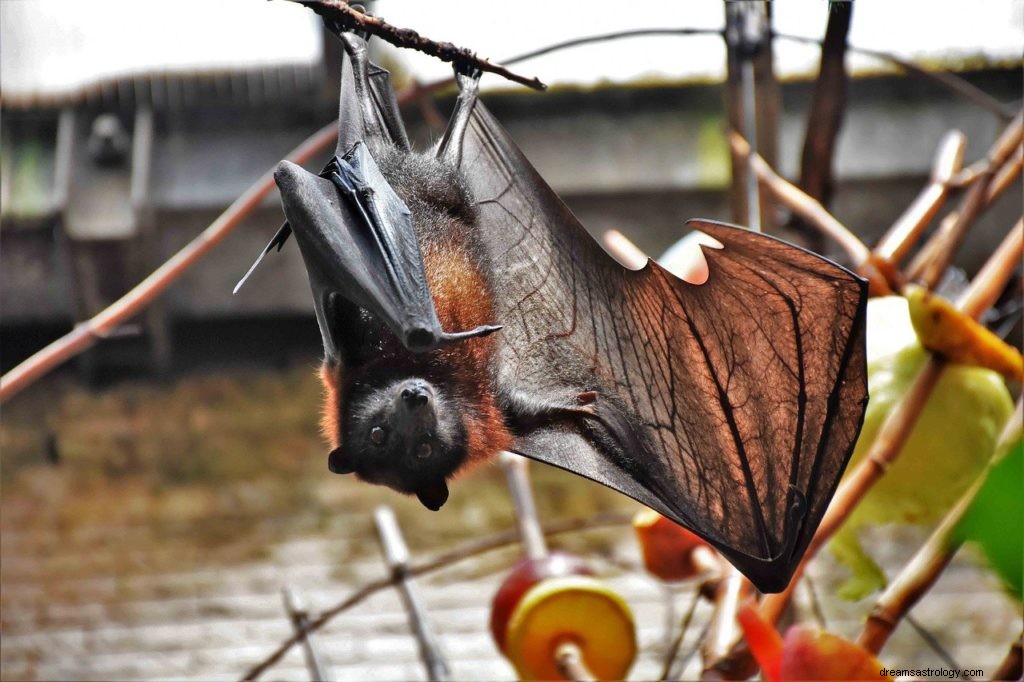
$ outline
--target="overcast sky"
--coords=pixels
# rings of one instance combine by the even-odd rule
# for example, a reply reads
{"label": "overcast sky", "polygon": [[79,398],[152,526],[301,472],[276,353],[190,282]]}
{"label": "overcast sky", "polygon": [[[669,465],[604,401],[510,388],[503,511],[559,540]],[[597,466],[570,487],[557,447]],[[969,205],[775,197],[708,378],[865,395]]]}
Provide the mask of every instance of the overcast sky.
{"label": "overcast sky", "polygon": [[[42,92],[52,95],[108,78],[136,74],[226,69],[257,65],[310,63],[319,59],[323,48],[318,19],[309,10],[286,2],[257,0],[181,0],[160,3],[147,0],[0,0],[0,86],[7,97]],[[378,0],[375,12],[398,26],[414,28],[427,37],[450,41],[497,59],[579,36],[645,27],[722,27],[724,11],[720,0],[687,0],[628,3],[617,0],[534,3],[469,0]],[[896,52],[904,57],[952,60],[973,56],[1002,61],[1019,59],[1024,48],[1024,0],[856,0],[850,37],[852,45]],[[721,78],[724,66],[724,48],[717,37],[648,37],[576,48],[532,60],[517,69],[553,85],[586,86],[604,82],[623,83],[642,78],[675,81],[690,78]],[[823,35],[827,9],[825,0],[786,0],[774,3],[775,30],[814,37]],[[807,76],[816,70],[817,49],[781,41],[775,46],[779,77]],[[400,58],[421,81],[446,76],[449,68],[431,57],[399,49]],[[854,70],[879,67],[874,60],[853,57],[850,63]],[[482,87],[509,87],[497,77],[487,76]]]}

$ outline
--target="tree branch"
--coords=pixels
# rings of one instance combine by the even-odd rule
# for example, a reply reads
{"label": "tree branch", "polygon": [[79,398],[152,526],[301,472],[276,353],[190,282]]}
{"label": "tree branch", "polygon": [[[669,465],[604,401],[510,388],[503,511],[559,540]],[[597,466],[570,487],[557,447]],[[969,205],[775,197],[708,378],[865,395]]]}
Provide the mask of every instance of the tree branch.
{"label": "tree branch", "polygon": [[411,29],[395,27],[379,18],[356,10],[344,0],[290,0],[311,9],[325,20],[334,24],[337,28],[348,30],[357,29],[376,36],[398,47],[412,49],[419,51],[462,68],[469,67],[492,73],[536,90],[544,90],[547,86],[536,78],[529,78],[513,73],[503,66],[478,57],[471,50],[446,42],[438,42],[425,37]]}
{"label": "tree branch", "polygon": [[[398,580],[394,575],[364,584],[339,603],[323,612],[303,629],[284,640],[272,653],[248,670],[242,677],[243,681],[255,680],[264,672],[283,658],[290,649],[309,633],[318,630],[338,615],[360,603],[374,594],[391,586]],[[405,575],[410,578],[431,573],[484,553],[514,545],[519,542],[518,530],[509,530],[465,543],[426,561],[409,565]],[[544,526],[544,535],[548,536],[631,523],[632,515],[609,513],[587,518],[574,518],[551,523]]]}

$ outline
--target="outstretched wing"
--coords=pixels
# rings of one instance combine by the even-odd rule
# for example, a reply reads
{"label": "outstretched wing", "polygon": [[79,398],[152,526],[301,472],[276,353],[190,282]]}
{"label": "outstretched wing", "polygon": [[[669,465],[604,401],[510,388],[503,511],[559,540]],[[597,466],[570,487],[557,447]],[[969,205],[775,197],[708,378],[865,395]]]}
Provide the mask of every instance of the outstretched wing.
{"label": "outstretched wing", "polygon": [[486,108],[478,102],[466,137],[462,168],[479,207],[481,230],[491,258],[499,312],[500,384],[550,400],[568,400],[582,391],[597,391],[599,399],[620,412],[641,435],[638,451],[617,452],[586,423],[567,421],[542,426],[518,437],[515,450],[617,489],[697,532],[720,550],[764,592],[784,589],[823,515],[859,434],[867,397],[864,345],[865,282],[847,270],[803,249],[739,228],[697,220],[690,224],[720,241],[722,249],[704,248],[711,275],[704,285],[686,284],[651,261],[642,271],[628,271],[607,256],[530,164]]}

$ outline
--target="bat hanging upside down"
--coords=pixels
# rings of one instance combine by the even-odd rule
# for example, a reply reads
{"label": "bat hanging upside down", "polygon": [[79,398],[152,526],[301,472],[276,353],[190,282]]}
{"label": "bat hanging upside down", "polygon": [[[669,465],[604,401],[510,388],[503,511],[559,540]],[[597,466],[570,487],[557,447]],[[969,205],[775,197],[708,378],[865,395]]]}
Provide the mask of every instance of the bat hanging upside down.
{"label": "bat hanging upside down", "polygon": [[705,221],[690,222],[722,245],[705,251],[710,276],[701,286],[682,282],[652,262],[637,272],[620,267],[592,240],[477,97],[477,76],[456,71],[460,93],[448,129],[434,150],[417,154],[409,145],[387,73],[369,62],[364,38],[340,32],[344,47],[337,155],[318,177],[286,161],[275,170],[287,221],[263,253],[281,247],[293,230],[308,272],[325,352],[321,374],[326,390],[323,425],[331,445],[329,469],[413,495],[433,511],[444,505],[452,476],[507,449],[603,483],[657,510],[707,539],[765,592],[785,587],[827,507],[859,432],[867,397],[864,348],[865,283],[849,271],[806,250],[743,229]]}

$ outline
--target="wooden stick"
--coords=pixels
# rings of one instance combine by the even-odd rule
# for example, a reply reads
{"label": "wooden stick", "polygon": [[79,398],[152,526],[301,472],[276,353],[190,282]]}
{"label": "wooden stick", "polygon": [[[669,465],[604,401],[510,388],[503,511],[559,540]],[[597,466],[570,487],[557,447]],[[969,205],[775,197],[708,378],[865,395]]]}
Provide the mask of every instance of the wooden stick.
{"label": "wooden stick", "polygon": [[[429,574],[491,551],[508,547],[519,543],[519,536],[517,531],[506,531],[468,542],[423,562],[410,565],[407,574],[411,577]],[[338,615],[357,605],[373,595],[395,584],[395,576],[388,576],[364,584],[339,603],[324,611],[307,625],[304,635],[320,629]],[[573,533],[593,529],[631,524],[632,514],[602,514],[591,518],[574,518],[551,523],[544,527],[545,536]],[[241,680],[254,680],[284,657],[291,648],[301,640],[300,636],[294,635],[282,641],[274,651],[244,674]]]}
{"label": "wooden stick", "polygon": [[[92,346],[147,307],[187,270],[215,247],[255,209],[274,188],[272,171],[268,171],[238,198],[212,223],[192,241],[135,287],[111,305],[92,318],[79,324],[69,333],[40,350],[12,369],[0,379],[0,404],[6,401],[49,371]],[[336,123],[331,123],[315,133],[287,156],[291,161],[301,164],[308,161],[332,143],[337,136]]]}
{"label": "wooden stick", "polygon": [[736,643],[740,641],[742,633],[736,615],[740,605],[749,597],[753,589],[752,584],[729,564],[724,570],[724,576],[719,582],[715,592],[715,605],[710,627],[704,640],[702,651],[704,666],[701,679],[706,680],[733,679],[745,679],[751,675],[755,669],[750,662],[729,655]]}
{"label": "wooden stick", "polygon": [[451,679],[451,672],[443,652],[437,635],[430,621],[420,592],[408,573],[410,561],[410,555],[393,510],[385,505],[381,505],[374,511],[374,520],[383,553],[387,564],[395,581],[409,620],[410,627],[417,642],[420,656],[427,673],[427,679],[444,682]]}
{"label": "wooden stick", "polygon": [[536,561],[544,558],[549,553],[536,511],[534,500],[530,487],[528,467],[528,461],[521,456],[508,452],[502,452],[499,457],[506,474],[507,482],[515,507],[517,525],[524,553],[528,559]]}
{"label": "wooden stick", "polygon": [[649,257],[627,237],[617,230],[608,230],[601,236],[601,243],[609,253],[624,267],[634,270],[639,270],[647,264]]}
{"label": "wooden stick", "polygon": [[850,260],[856,267],[867,261],[870,251],[861,240],[835,218],[816,200],[780,176],[758,154],[750,154],[750,147],[746,140],[735,131],[729,131],[729,143],[737,153],[748,157],[751,166],[761,182],[775,195],[777,199],[833,240],[846,252]]}
{"label": "wooden stick", "polygon": [[1013,225],[996,250],[986,262],[956,303],[959,309],[967,315],[978,320],[998,299],[1015,269],[1020,265],[1024,247],[1024,216]]}
{"label": "wooden stick", "polygon": [[989,206],[990,187],[996,174],[1018,148],[1024,138],[1024,111],[1016,116],[1003,132],[988,153],[985,168],[975,177],[957,211],[947,216],[938,230],[912,261],[906,272],[908,279],[918,281],[930,289],[934,289],[955,255],[970,228],[983,210]]}
{"label": "wooden stick", "polygon": [[547,86],[536,78],[529,78],[513,73],[503,66],[478,57],[469,49],[456,46],[448,42],[440,42],[429,39],[411,29],[395,27],[379,18],[355,9],[344,0],[291,0],[312,10],[326,20],[336,23],[340,29],[347,30],[357,29],[377,36],[398,47],[413,49],[461,67],[470,67],[498,75],[536,90],[544,90]]}
{"label": "wooden stick", "polygon": [[568,680],[573,680],[579,682],[592,682],[597,680],[596,676],[587,668],[583,659],[582,652],[578,644],[570,640],[564,640],[556,646],[554,654],[556,665],[561,674]]}
{"label": "wooden stick", "polygon": [[309,614],[305,602],[297,592],[289,586],[285,586],[282,590],[282,596],[285,609],[296,633],[300,637],[308,670],[312,679],[322,682],[333,682],[328,667],[324,662],[319,650],[311,635],[307,631],[309,620]]}
{"label": "wooden stick", "polygon": [[825,36],[821,50],[818,78],[815,83],[808,112],[801,162],[799,187],[811,197],[823,204],[829,204],[833,191],[833,170],[834,152],[845,109],[848,79],[845,67],[846,48],[853,7],[853,2],[830,3]]}
{"label": "wooden stick", "polygon": [[1011,646],[1006,656],[990,679],[995,680],[1020,680],[1022,676],[1022,669],[1024,669],[1024,638],[1023,633]]}
{"label": "wooden stick", "polygon": [[966,147],[966,137],[960,131],[952,130],[945,135],[940,143],[933,165],[929,182],[911,204],[892,225],[873,251],[873,255],[895,265],[899,264],[944,203],[950,192],[949,182],[962,166],[964,151]]}
{"label": "wooden stick", "polygon": [[[502,452],[499,456],[501,464],[506,474],[508,486],[515,506],[518,531],[526,558],[532,561],[538,561],[547,556],[548,551],[543,530],[538,518],[530,484],[527,459],[510,452]],[[560,642],[553,653],[557,669],[569,680],[590,681],[598,679],[588,668],[578,643],[567,637]]]}
{"label": "wooden stick", "polygon": [[[954,537],[954,532],[975,499],[985,480],[992,461],[973,483],[946,515],[914,556],[878,599],[868,616],[857,643],[876,655],[887,641],[897,626],[924,594],[933,586],[963,543]],[[1024,403],[1018,400],[1016,408],[1007,423],[996,449],[996,454],[1020,437],[1020,426],[1024,413]]]}

